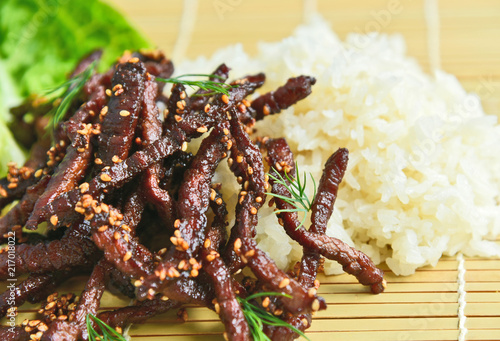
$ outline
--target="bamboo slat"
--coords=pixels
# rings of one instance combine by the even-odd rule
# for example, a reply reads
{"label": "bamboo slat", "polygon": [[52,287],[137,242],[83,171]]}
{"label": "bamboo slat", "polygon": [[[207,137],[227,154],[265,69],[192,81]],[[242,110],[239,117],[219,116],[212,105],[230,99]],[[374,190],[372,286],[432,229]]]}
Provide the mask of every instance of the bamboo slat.
{"label": "bamboo slat", "polygon": [[[162,0],[109,0],[125,13],[159,47],[179,59],[211,54],[219,48],[231,44],[242,43],[246,51],[253,54],[257,49],[257,42],[280,40],[291,34],[296,26],[303,22],[308,8],[315,7],[332,26],[343,40],[349,32],[365,32],[375,30],[384,33],[399,33],[405,38],[409,55],[415,58],[426,72],[430,70],[428,37],[424,10],[425,0],[315,0],[291,0],[285,1],[251,0],[170,1]],[[318,292],[326,299],[329,309],[317,313],[307,335],[312,340],[455,340],[459,337],[458,322],[458,261],[452,257],[445,257],[434,267],[425,267],[408,277],[398,277],[382,265],[387,274],[388,288],[382,295],[372,295],[349,275],[320,276],[321,286]],[[456,75],[466,89],[480,94],[485,112],[500,116],[500,45],[497,40],[500,33],[500,3],[496,0],[438,0],[440,24],[440,53],[442,69]],[[467,340],[500,340],[500,259],[466,258],[465,263],[466,316]],[[215,313],[201,307],[187,307],[189,321],[180,323],[174,311],[153,318],[143,325],[133,325],[129,332],[133,341],[158,341],[162,340],[199,341],[222,340],[223,327]],[[101,309],[110,309],[127,305],[129,299],[105,292]],[[189,7],[185,14],[193,20],[193,34],[184,38],[188,41],[180,41],[183,9],[186,3]],[[70,279],[58,292],[79,292],[84,288],[86,277]],[[37,305],[25,304],[20,310],[18,321],[36,316]]]}

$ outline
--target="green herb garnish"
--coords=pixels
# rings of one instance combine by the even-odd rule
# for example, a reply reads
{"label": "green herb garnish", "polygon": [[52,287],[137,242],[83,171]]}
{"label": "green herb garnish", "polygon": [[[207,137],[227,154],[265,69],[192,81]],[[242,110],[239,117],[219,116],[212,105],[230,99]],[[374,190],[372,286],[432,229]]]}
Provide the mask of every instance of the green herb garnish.
{"label": "green herb garnish", "polygon": [[[48,114],[50,117],[50,125],[54,128],[64,117],[75,97],[78,96],[86,82],[90,79],[96,67],[96,62],[93,62],[82,72],[55,88],[49,90],[44,93],[43,98],[48,101],[53,101],[55,106]],[[60,102],[58,104],[54,101]]]}
{"label": "green herb garnish", "polygon": [[[86,322],[89,340],[91,341],[95,341],[99,340],[104,341],[126,341],[125,337],[119,333],[114,329],[92,314],[90,312],[86,317]],[[101,335],[95,330],[92,324],[92,319],[97,325],[103,334]]]}
{"label": "green herb garnish", "polygon": [[274,211],[277,214],[283,212],[303,212],[304,214],[303,219],[297,229],[301,227],[305,221],[307,214],[311,209],[312,203],[316,195],[316,183],[310,172],[309,174],[314,186],[314,194],[310,201],[306,194],[305,190],[307,182],[307,177],[305,171],[303,174],[303,178],[301,182],[299,169],[296,162],[296,170],[297,176],[296,178],[290,177],[285,169],[285,175],[286,179],[277,171],[273,168],[277,176],[272,174],[268,174],[275,182],[284,186],[291,193],[291,197],[284,196],[270,192],[267,194],[280,199],[293,206],[293,209],[283,209]]}
{"label": "green herb garnish", "polygon": [[167,83],[178,84],[182,84],[189,87],[193,88],[199,88],[206,91],[212,91],[209,93],[203,94],[200,96],[206,96],[215,94],[220,93],[227,95],[229,95],[228,89],[236,86],[232,85],[208,80],[186,80],[181,78],[190,77],[196,77],[217,78],[223,80],[224,78],[220,76],[212,74],[186,74],[171,78],[155,78],[155,80]]}
{"label": "green herb garnish", "polygon": [[270,341],[269,337],[265,335],[262,328],[264,324],[275,326],[279,326],[288,328],[308,340],[309,340],[304,333],[276,316],[249,302],[250,301],[256,298],[266,296],[281,296],[289,298],[293,298],[291,296],[283,293],[271,292],[263,292],[255,294],[249,296],[245,299],[238,297],[236,298],[242,307],[242,310],[250,329],[253,340],[258,341],[264,340],[266,341]]}

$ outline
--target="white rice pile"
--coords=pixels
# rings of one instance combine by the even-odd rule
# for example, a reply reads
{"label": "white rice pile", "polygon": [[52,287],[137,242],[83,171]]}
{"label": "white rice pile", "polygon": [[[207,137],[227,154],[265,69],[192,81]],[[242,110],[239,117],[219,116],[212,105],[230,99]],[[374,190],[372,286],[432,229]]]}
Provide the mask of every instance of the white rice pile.
{"label": "white rice pile", "polygon": [[[353,34],[343,43],[322,20],[317,19],[313,24],[298,28],[292,36],[280,42],[260,44],[257,56],[248,56],[239,44],[219,51],[212,56],[182,63],[177,69],[177,74],[198,72],[207,73],[223,62],[233,68],[232,78],[263,70],[267,76],[266,86],[261,93],[285,83],[289,77],[305,74],[318,78],[312,95],[287,111],[267,119],[257,126],[259,134],[286,138],[294,151],[301,170],[312,173],[316,180],[320,178],[324,162],[338,147],[347,147],[350,152],[349,167],[339,192],[334,214],[329,224],[327,234],[341,239],[363,251],[377,263],[385,261],[395,274],[406,275],[427,264],[435,265],[442,255],[453,255],[461,251],[468,256],[500,256],[500,245],[487,240],[496,237],[500,232],[499,192],[500,188],[500,129],[496,117],[485,114],[476,95],[466,93],[454,76],[441,72],[431,76],[425,74],[413,60],[405,56],[405,44],[400,36],[371,35],[365,36]],[[301,258],[302,249],[287,237],[272,211],[266,204],[259,217],[258,236],[259,246],[271,255],[283,269]],[[224,183],[226,196],[232,195],[229,207],[234,207],[238,185],[227,172],[227,167],[221,167],[218,180]],[[337,273],[341,270],[337,263],[326,261],[325,273]]]}

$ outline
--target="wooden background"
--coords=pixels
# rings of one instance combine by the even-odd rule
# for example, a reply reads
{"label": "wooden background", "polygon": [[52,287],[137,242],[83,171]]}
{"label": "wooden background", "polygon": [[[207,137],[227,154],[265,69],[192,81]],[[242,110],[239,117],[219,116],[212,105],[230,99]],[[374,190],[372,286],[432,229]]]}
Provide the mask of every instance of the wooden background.
{"label": "wooden background", "polygon": [[[275,41],[287,36],[315,10],[319,11],[331,24],[340,37],[344,38],[350,32],[365,32],[376,30],[385,33],[400,33],[405,37],[409,55],[415,57],[427,72],[438,67],[457,76],[467,90],[480,93],[486,113],[500,115],[500,0],[459,1],[447,0],[432,1],[416,0],[322,0],[314,1],[292,0],[285,1],[259,0],[188,0],[184,1],[148,0],[111,0],[114,5],[128,15],[133,22],[177,63],[180,59],[212,54],[216,49],[230,44],[243,43],[247,52],[254,53],[258,41]],[[319,291],[327,301],[329,308],[318,313],[307,335],[312,340],[459,340],[458,293],[459,261],[453,257],[441,260],[435,268],[426,267],[409,277],[397,277],[387,270],[388,290],[382,295],[371,295],[350,276],[321,277],[321,287]],[[465,259],[466,321],[466,340],[500,340],[500,259]],[[203,308],[192,307],[188,309],[189,320],[185,323],[178,322],[174,312],[154,318],[144,325],[132,326],[130,333],[133,341],[181,340],[221,340],[223,328],[216,314]],[[129,300],[106,293],[103,299],[103,309],[127,305]],[[84,287],[85,278],[70,280],[59,292],[78,291]],[[38,306],[24,305],[17,321],[34,316]],[[431,9],[426,17],[426,7]]]}

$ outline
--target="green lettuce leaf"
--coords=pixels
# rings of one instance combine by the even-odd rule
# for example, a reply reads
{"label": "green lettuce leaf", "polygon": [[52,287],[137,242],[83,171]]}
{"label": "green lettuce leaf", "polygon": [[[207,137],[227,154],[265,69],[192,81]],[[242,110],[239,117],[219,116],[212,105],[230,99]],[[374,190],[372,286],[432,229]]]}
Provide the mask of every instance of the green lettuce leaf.
{"label": "green lettuce leaf", "polygon": [[103,70],[108,67],[127,49],[151,48],[152,44],[119,13],[108,5],[98,0],[0,0],[0,176],[4,174],[5,164],[11,160],[22,160],[22,151],[16,145],[10,134],[6,134],[5,122],[9,120],[8,108],[18,104],[30,94],[39,93],[63,82],[79,60],[85,55],[98,48],[102,48],[104,52],[100,66]]}

